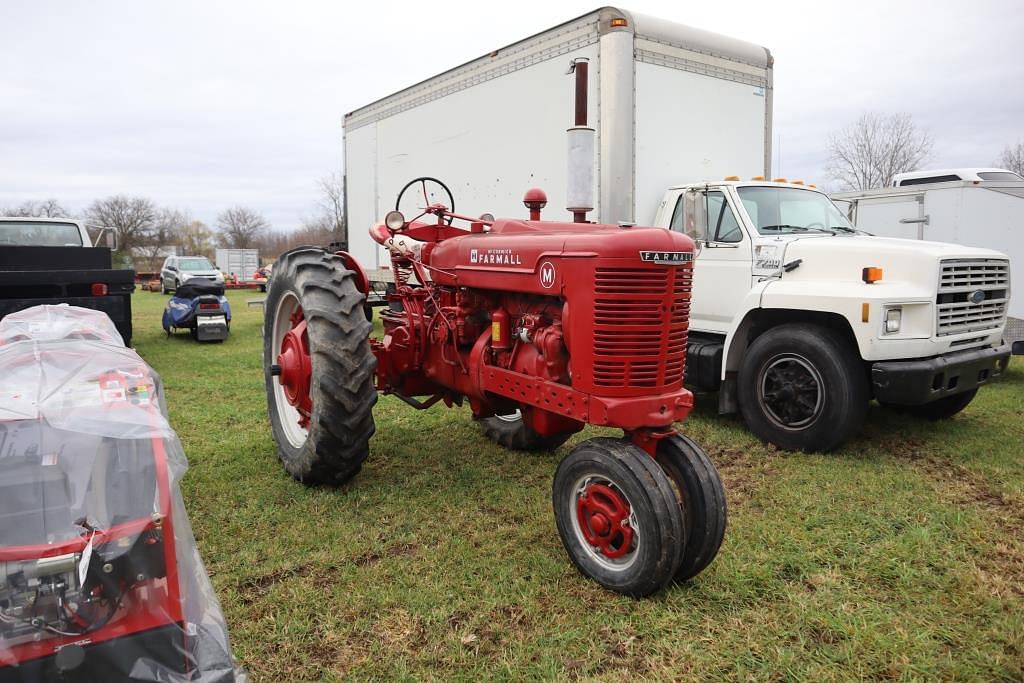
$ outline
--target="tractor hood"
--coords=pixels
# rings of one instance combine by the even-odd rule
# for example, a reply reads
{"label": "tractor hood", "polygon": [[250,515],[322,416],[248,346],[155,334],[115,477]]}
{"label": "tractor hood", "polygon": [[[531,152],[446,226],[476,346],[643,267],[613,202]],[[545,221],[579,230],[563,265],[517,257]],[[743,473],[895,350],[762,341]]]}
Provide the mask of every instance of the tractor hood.
{"label": "tractor hood", "polygon": [[693,259],[694,243],[684,235],[659,228],[623,227],[609,225],[510,220],[497,220],[489,233],[475,233],[448,239],[436,244],[428,255],[434,278],[437,283],[463,286],[494,287],[493,276],[524,276],[524,282],[537,283],[524,290],[544,294],[555,294],[560,287],[540,277],[545,263],[550,263],[560,282],[562,273],[570,272],[558,264],[585,259],[598,259],[611,266],[640,268],[688,263]]}

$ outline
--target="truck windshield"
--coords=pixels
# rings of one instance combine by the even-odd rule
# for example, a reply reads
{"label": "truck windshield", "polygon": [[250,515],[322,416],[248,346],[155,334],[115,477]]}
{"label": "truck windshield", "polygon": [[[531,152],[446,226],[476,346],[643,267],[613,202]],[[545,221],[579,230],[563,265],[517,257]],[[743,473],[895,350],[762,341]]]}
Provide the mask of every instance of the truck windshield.
{"label": "truck windshield", "polygon": [[205,258],[184,258],[179,260],[179,266],[182,271],[200,271],[213,270],[212,264]]}
{"label": "truck windshield", "polygon": [[0,221],[0,244],[26,246],[83,246],[81,234],[77,225],[70,223],[64,223],[27,220],[23,221]]}
{"label": "truck windshield", "polygon": [[825,195],[815,191],[781,187],[748,186],[736,188],[748,215],[760,234],[765,235],[791,234],[808,232],[855,233],[856,231],[847,219]]}

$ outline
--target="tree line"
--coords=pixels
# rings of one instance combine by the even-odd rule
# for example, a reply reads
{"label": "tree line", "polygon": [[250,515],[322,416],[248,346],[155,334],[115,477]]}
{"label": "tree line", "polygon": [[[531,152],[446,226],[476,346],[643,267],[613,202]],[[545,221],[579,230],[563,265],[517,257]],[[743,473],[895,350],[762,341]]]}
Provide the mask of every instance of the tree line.
{"label": "tree line", "polygon": [[[932,154],[933,141],[928,132],[919,128],[908,114],[882,114],[870,112],[862,114],[853,124],[830,136],[828,143],[828,173],[841,190],[863,190],[890,187],[896,174],[920,169]],[[992,165],[1024,176],[1024,143],[1006,146]]]}
{"label": "tree line", "polygon": [[[158,269],[170,246],[180,254],[212,257],[216,248],[256,248],[263,257],[274,258],[288,249],[305,244],[327,244],[346,240],[346,227],[343,211],[343,188],[341,174],[331,174],[318,181],[319,198],[312,216],[303,219],[300,229],[287,232],[275,229],[258,211],[243,205],[233,206],[221,212],[212,227],[201,221],[195,220],[187,210],[159,206],[150,198],[122,195],[115,195],[93,201],[85,211],[83,217],[92,231],[108,227],[116,233],[118,247],[116,257],[120,264],[133,264],[138,272]],[[69,218],[71,213],[55,198],[41,201],[27,201],[12,207],[0,208],[0,215],[13,216]]]}

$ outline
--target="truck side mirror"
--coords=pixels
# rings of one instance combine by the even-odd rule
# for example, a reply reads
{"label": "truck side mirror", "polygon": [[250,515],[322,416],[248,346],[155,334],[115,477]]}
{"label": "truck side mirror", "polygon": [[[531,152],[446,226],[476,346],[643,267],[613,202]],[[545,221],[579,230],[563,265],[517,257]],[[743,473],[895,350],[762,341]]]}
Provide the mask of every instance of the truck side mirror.
{"label": "truck side mirror", "polygon": [[684,233],[699,243],[707,241],[707,216],[706,197],[705,193],[695,190],[690,190],[685,193],[684,200]]}
{"label": "truck side mirror", "polygon": [[94,242],[94,246],[100,246],[108,248],[112,251],[117,250],[117,236],[115,231],[112,228],[106,227],[101,229],[99,234]]}

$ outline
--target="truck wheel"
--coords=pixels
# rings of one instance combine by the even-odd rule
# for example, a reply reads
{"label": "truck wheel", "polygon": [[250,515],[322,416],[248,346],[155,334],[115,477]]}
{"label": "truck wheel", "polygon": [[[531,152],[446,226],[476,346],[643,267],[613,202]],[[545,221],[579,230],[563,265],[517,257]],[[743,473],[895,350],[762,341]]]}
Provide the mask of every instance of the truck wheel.
{"label": "truck wheel", "polygon": [[372,409],[378,398],[374,383],[376,360],[367,341],[371,328],[363,312],[364,295],[357,290],[353,272],[345,268],[342,259],[320,248],[300,247],[281,256],[265,303],[264,344],[264,365],[269,416],[280,459],[291,476],[306,484],[341,484],[357,474],[368,454],[368,443],[375,430]]}
{"label": "truck wheel", "polygon": [[658,444],[655,459],[672,481],[677,490],[684,521],[686,542],[681,564],[675,576],[676,581],[684,581],[700,573],[715,558],[722,543],[727,523],[727,514],[725,493],[717,470],[703,449],[688,437],[679,434],[661,440]]}
{"label": "truck wheel", "polygon": [[552,498],[557,527],[563,544],[571,560],[583,574],[610,590],[637,597],[653,593],[672,581],[680,565],[686,540],[681,506],[671,482],[656,462],[638,447],[623,439],[594,438],[577,445],[561,462],[554,477]]}
{"label": "truck wheel", "polygon": [[479,422],[484,435],[496,443],[512,450],[531,451],[547,451],[556,449],[572,436],[576,432],[569,432],[543,436],[534,431],[523,419],[521,411],[517,410],[507,415],[498,415],[480,419]]}
{"label": "truck wheel", "polygon": [[755,339],[742,360],[738,378],[738,397],[740,410],[749,428],[759,438],[786,450],[831,451],[859,431],[867,414],[868,384],[857,351],[836,332],[818,325],[788,324],[771,329]]}
{"label": "truck wheel", "polygon": [[906,412],[915,416],[932,420],[940,420],[949,418],[965,409],[971,402],[977,394],[977,388],[969,391],[945,397],[932,402],[920,405],[906,406]]}
{"label": "truck wheel", "polygon": [[165,282],[162,277],[160,283],[160,293],[163,295],[167,295],[169,292],[166,287]]}

